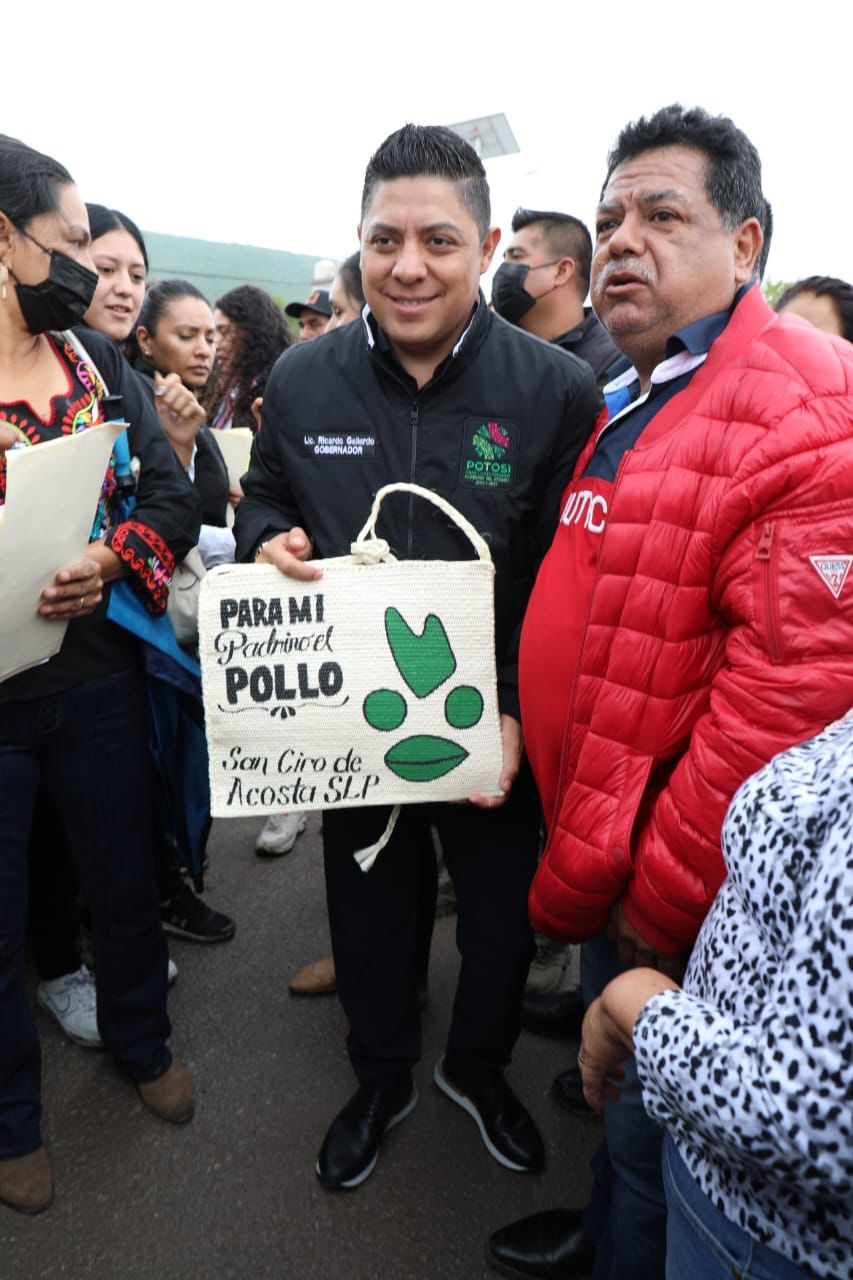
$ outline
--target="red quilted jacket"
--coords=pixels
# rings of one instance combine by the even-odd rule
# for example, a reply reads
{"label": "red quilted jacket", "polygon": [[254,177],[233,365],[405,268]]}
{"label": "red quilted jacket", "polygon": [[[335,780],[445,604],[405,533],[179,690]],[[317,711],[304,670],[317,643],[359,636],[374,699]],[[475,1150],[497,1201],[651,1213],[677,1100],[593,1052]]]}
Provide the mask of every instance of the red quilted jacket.
{"label": "red quilted jacket", "polygon": [[[619,898],[629,923],[660,953],[674,953],[692,944],[724,875],[719,836],[728,804],[739,785],[780,750],[816,734],[853,705],[853,344],[830,338],[800,321],[775,317],[755,287],[746,294],[689,385],[664,405],[620,464],[610,504],[564,738],[558,798],[547,846],[530,893],[530,920],[540,932],[578,942],[604,928],[611,905]],[[582,472],[594,442],[590,443],[576,466]]]}

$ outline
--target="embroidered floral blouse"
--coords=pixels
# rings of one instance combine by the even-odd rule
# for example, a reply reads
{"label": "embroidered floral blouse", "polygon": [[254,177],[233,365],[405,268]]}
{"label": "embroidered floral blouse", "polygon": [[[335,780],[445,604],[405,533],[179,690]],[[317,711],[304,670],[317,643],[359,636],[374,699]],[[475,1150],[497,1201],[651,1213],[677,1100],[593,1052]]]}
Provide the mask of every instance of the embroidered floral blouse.
{"label": "embroidered floral blouse", "polygon": [[[165,612],[174,564],[197,540],[200,503],[176,461],[138,377],[110,341],[84,329],[80,337],[98,372],[63,334],[47,335],[66,377],[66,389],[52,398],[49,415],[43,418],[24,400],[0,405],[0,421],[17,429],[23,445],[32,446],[78,432],[103,421],[102,397],[109,393],[122,395],[124,415],[131,424],[128,434],[131,454],[139,457],[141,465],[136,507],[130,519],[119,520],[113,458],[105,475],[89,541],[100,539],[123,560],[130,582],[151,614]],[[70,622],[61,651],[51,661],[0,684],[0,702],[57,692],[85,679],[127,666],[133,652],[126,636],[106,620],[108,589],[103,604],[92,615]],[[0,451],[0,505],[6,498],[6,456]]]}

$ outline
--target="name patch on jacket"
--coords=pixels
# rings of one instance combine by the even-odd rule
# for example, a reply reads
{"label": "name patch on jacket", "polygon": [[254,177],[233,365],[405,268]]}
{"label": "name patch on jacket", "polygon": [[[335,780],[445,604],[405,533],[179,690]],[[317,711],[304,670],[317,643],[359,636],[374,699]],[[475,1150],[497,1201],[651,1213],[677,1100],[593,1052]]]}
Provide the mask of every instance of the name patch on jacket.
{"label": "name patch on jacket", "polygon": [[307,432],[303,433],[302,455],[306,457],[339,457],[374,458],[376,446],[375,436],[371,433],[343,432]]}
{"label": "name patch on jacket", "polygon": [[485,417],[470,417],[465,420],[460,475],[461,483],[480,488],[506,488],[514,483],[517,463],[520,429],[515,421]]}

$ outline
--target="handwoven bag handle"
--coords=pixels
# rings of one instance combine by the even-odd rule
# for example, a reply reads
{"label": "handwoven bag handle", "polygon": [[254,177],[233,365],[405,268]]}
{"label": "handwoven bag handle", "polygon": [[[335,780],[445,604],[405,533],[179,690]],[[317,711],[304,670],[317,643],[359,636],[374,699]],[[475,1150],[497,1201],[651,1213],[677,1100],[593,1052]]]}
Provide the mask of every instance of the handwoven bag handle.
{"label": "handwoven bag handle", "polygon": [[437,507],[467,536],[481,561],[491,563],[492,557],[488,545],[470,522],[450,503],[431,490],[415,484],[404,482],[398,482],[383,486],[377,491],[368,519],[352,545],[352,551],[355,555],[360,544],[381,541],[376,539],[375,530],[382,502],[389,495],[395,492],[406,492],[425,499]]}

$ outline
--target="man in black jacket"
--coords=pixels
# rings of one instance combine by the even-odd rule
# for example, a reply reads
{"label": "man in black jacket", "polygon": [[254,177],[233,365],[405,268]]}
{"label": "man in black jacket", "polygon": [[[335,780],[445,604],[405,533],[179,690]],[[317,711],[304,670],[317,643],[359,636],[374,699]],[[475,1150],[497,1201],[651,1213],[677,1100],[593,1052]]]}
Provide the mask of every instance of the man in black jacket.
{"label": "man in black jacket", "polygon": [[[321,572],[304,561],[347,553],[380,485],[403,479],[433,489],[460,509],[489,542],[496,569],[495,631],[504,761],[499,798],[475,798],[467,805],[418,805],[405,808],[390,843],[367,876],[360,871],[351,854],[379,838],[388,811],[369,807],[324,815],[324,849],[328,903],[339,994],[351,1027],[347,1044],[360,1088],[333,1122],[320,1153],[317,1174],[328,1188],[357,1187],[375,1167],[383,1134],[407,1115],[417,1101],[411,1073],[421,1050],[415,955],[418,865],[410,847],[426,824],[435,824],[457,893],[462,966],[445,1056],[434,1069],[436,1086],[474,1118],[489,1152],[511,1170],[535,1171],[545,1162],[541,1137],[502,1075],[519,1032],[521,999],[532,947],[525,902],[537,852],[538,804],[529,772],[522,763],[517,684],[517,635],[538,562],[547,547],[572,466],[592,426],[595,410],[594,379],[586,366],[489,314],[478,283],[490,262],[501,233],[490,226],[489,193],[482,165],[474,150],[448,129],[406,126],[385,141],[368,164],[362,201],[361,264],[368,309],[364,320],[289,350],[272,371],[237,520],[238,558],[274,564],[287,575],[309,580]],[[469,559],[468,540],[436,509],[407,495],[392,495],[383,507],[380,531],[399,558]],[[484,430],[498,446],[488,461],[478,445]]]}
{"label": "man in black jacket", "polygon": [[589,289],[592,251],[591,235],[584,223],[569,214],[517,208],[512,220],[513,237],[504,253],[504,260],[495,275],[492,287],[492,301],[496,311],[510,322],[582,359],[592,367],[598,386],[607,381],[606,373],[614,363],[624,359],[590,308],[583,305]]}

